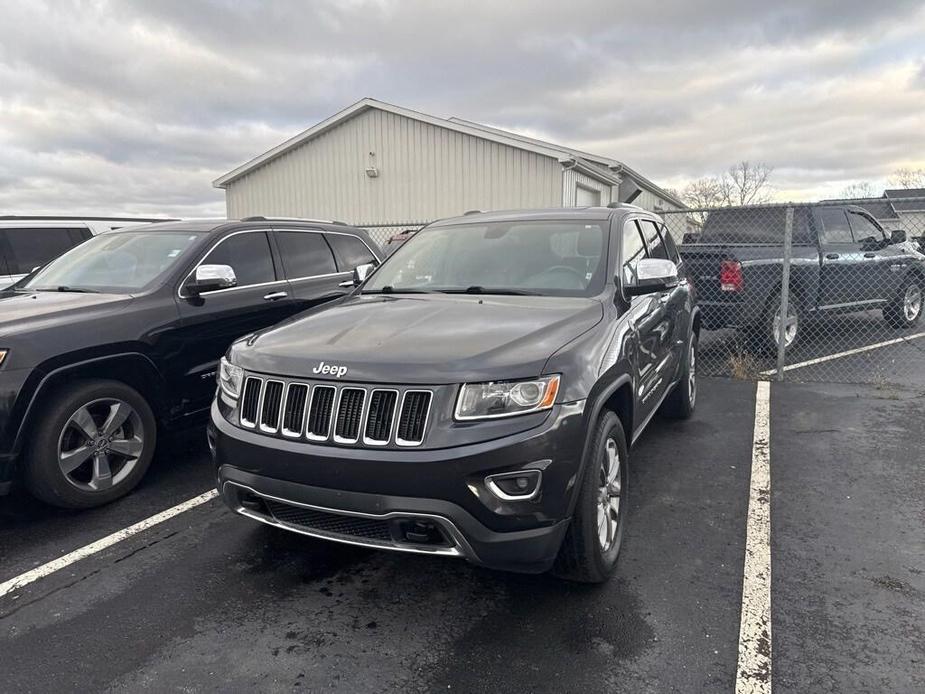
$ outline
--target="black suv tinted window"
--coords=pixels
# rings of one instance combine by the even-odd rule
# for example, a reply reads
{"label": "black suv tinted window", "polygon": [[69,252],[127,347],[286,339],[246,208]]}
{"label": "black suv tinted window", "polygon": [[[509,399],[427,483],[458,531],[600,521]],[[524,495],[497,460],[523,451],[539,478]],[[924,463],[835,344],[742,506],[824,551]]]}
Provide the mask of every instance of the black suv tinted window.
{"label": "black suv tinted window", "polygon": [[207,255],[201,264],[221,264],[230,266],[234,270],[237,280],[237,287],[270,282],[276,280],[276,275],[268,239],[265,232],[246,232],[233,235],[225,239]]}
{"label": "black suv tinted window", "polygon": [[340,271],[351,271],[360,265],[377,262],[375,258],[366,245],[357,237],[345,234],[327,234],[326,236],[338,257],[338,263]]}
{"label": "black suv tinted window", "polygon": [[292,279],[335,273],[337,271],[333,254],[328,244],[321,233],[289,231],[277,231],[277,237],[280,251],[287,276]]}
{"label": "black suv tinted window", "polygon": [[43,265],[75,245],[70,229],[64,228],[19,228],[15,229],[0,229],[0,235],[5,237],[11,256],[8,260],[10,274],[29,274],[35,267]]}
{"label": "black suv tinted window", "polygon": [[824,231],[824,238],[827,243],[853,243],[853,238],[848,223],[845,212],[842,208],[828,207],[824,207],[819,210],[819,217],[822,222]]}
{"label": "black suv tinted window", "polygon": [[652,220],[637,220],[645,240],[648,251],[648,257],[667,260],[669,259],[667,250],[658,231],[657,225]]}

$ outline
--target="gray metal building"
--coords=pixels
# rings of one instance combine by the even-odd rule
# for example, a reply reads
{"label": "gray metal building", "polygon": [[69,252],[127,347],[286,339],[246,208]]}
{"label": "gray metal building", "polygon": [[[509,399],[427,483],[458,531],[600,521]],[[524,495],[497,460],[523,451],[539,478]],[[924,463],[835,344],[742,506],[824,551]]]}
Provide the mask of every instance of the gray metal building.
{"label": "gray metal building", "polygon": [[380,241],[391,232],[471,210],[600,205],[616,201],[634,203],[653,211],[683,208],[682,202],[621,162],[459,119],[444,119],[366,98],[215,180],[214,185],[225,190],[228,218],[256,215],[309,217],[335,219],[369,228]]}

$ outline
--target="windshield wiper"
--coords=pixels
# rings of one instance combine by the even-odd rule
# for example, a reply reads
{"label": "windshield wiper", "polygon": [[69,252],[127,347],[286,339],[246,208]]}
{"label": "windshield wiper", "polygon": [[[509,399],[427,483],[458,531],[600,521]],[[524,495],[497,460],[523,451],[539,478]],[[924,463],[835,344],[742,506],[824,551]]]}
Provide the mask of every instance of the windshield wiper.
{"label": "windshield wiper", "polygon": [[361,293],[366,294],[375,294],[379,293],[386,294],[421,294],[434,293],[434,290],[418,288],[395,288],[390,285],[386,285],[378,290],[366,290]]}
{"label": "windshield wiper", "polygon": [[474,294],[497,295],[537,296],[539,292],[508,288],[488,288],[478,285],[473,285],[466,288],[458,288],[437,290],[442,293],[459,294]]}
{"label": "windshield wiper", "polygon": [[61,285],[56,287],[49,287],[33,288],[27,287],[21,288],[25,291],[36,292],[58,292],[81,293],[100,293],[99,290]]}

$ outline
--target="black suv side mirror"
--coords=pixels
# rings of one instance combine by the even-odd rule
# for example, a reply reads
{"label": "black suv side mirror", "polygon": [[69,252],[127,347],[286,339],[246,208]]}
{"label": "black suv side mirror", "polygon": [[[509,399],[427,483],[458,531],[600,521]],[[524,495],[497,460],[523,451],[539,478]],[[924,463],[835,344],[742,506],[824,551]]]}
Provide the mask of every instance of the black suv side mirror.
{"label": "black suv side mirror", "polygon": [[890,244],[898,244],[903,243],[907,240],[907,236],[905,231],[901,229],[895,229],[890,232]]}
{"label": "black suv side mirror", "polygon": [[636,263],[634,280],[624,284],[624,293],[629,296],[635,296],[666,291],[679,285],[678,266],[670,260],[661,259],[645,258]]}
{"label": "black suv side mirror", "polygon": [[205,264],[197,267],[192,278],[187,283],[185,289],[192,296],[198,296],[202,293],[235,287],[237,283],[235,272],[231,266],[218,264]]}
{"label": "black suv side mirror", "polygon": [[372,263],[367,263],[356,267],[353,271],[353,276],[351,280],[340,283],[340,286],[345,287],[356,287],[363,283],[377,266]]}

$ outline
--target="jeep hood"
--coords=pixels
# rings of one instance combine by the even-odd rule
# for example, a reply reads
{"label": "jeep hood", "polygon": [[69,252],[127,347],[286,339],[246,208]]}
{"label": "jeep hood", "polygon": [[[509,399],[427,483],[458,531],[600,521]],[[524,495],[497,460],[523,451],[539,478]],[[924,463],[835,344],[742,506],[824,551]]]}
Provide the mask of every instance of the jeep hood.
{"label": "jeep hood", "polygon": [[18,292],[6,291],[0,297],[0,337],[15,336],[29,337],[31,333],[40,333],[45,329],[72,323],[83,323],[119,312],[132,301],[132,297],[125,295],[46,291],[38,292]]}
{"label": "jeep hood", "polygon": [[234,347],[234,361],[250,371],[312,379],[336,379],[332,374],[312,371],[322,363],[347,369],[340,380],[353,382],[437,384],[533,377],[540,374],[546,361],[558,349],[602,320],[604,311],[598,300],[579,298],[432,294],[424,295],[361,295],[321,308],[257,335]]}

